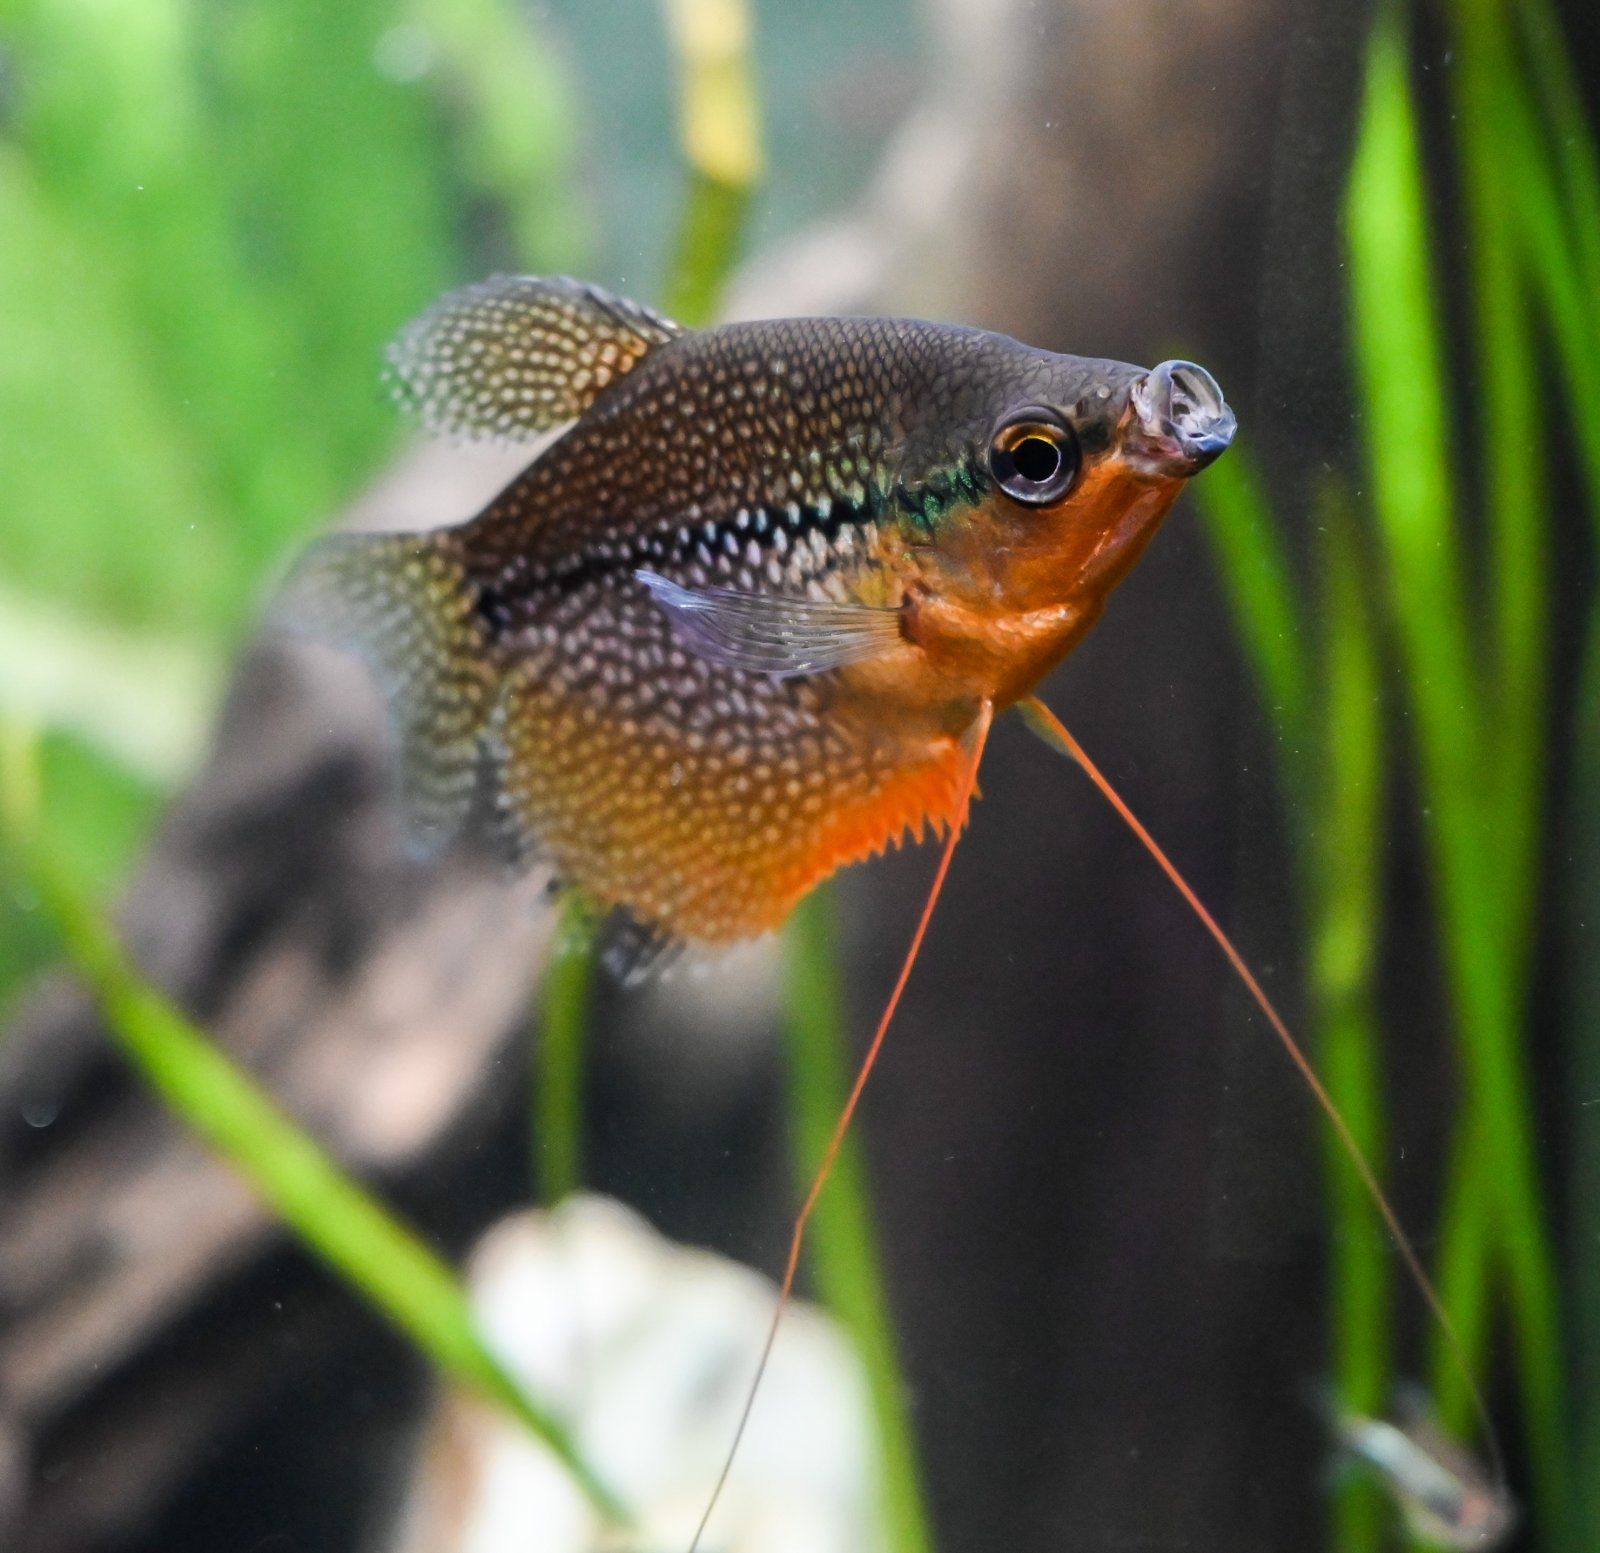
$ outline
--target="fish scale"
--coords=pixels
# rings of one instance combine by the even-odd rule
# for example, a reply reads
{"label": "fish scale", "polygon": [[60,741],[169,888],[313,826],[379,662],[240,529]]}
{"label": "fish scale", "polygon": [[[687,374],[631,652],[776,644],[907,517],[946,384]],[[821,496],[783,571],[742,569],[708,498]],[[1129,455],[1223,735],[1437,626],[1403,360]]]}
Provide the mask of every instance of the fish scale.
{"label": "fish scale", "polygon": [[[409,832],[435,846],[460,829],[487,770],[501,827],[517,856],[541,855],[600,902],[626,914],[635,944],[726,944],[773,928],[807,889],[839,867],[957,819],[966,751],[981,707],[1013,701],[1076,644],[1155,530],[1183,479],[1217,452],[1182,421],[1172,383],[1231,430],[1231,416],[1201,370],[1178,362],[1156,370],[1052,353],[976,329],[897,319],[789,319],[687,331],[639,306],[568,278],[502,277],[448,296],[401,334],[390,355],[399,394],[433,430],[524,440],[567,428],[469,522],[423,535],[339,537],[312,551],[293,573],[278,610],[286,624],[352,647],[371,664],[392,711]],[[1029,485],[1043,457],[1060,488]]]}
{"label": "fish scale", "polygon": [[[888,736],[852,737],[831,713],[828,686],[807,680],[780,680],[730,671],[685,650],[643,587],[625,574],[621,582],[595,581],[552,602],[517,634],[512,675],[496,729],[505,757],[501,804],[527,846],[537,846],[604,900],[625,903],[637,918],[671,924],[677,935],[723,943],[761,931],[824,872],[918,823],[930,807],[946,817],[954,800],[954,740],[912,763]],[[877,835],[861,823],[867,811],[880,815]],[[711,575],[739,577],[738,569],[712,566]],[[702,569],[693,561],[680,574],[696,580]]]}

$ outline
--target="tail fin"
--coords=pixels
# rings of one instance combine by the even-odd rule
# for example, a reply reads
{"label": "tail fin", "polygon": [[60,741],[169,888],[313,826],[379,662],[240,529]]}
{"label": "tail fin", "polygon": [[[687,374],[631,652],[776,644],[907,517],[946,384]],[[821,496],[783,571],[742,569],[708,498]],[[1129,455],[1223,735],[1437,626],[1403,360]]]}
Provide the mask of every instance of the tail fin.
{"label": "tail fin", "polygon": [[397,743],[400,797],[408,836],[421,852],[435,852],[461,829],[475,790],[481,741],[491,711],[498,676],[488,626],[477,612],[475,593],[449,532],[418,534],[336,535],[314,545],[293,568],[270,612],[269,623],[288,632],[351,651],[366,663],[384,696]]}

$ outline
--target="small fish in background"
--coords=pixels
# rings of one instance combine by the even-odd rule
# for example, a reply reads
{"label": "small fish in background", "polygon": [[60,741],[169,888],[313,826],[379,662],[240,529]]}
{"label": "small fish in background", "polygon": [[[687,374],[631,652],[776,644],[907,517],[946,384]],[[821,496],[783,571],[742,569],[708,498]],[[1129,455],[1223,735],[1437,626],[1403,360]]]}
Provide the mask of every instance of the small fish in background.
{"label": "small fish in background", "polygon": [[1505,1486],[1461,1445],[1440,1431],[1424,1393],[1408,1387],[1398,1396],[1394,1420],[1377,1419],[1340,1409],[1324,1399],[1317,1403],[1343,1453],[1373,1469],[1383,1479],[1415,1536],[1444,1548],[1485,1552],[1502,1547],[1518,1522],[1518,1511]]}
{"label": "small fish in background", "polygon": [[1189,362],[1146,368],[1040,350],[988,331],[903,319],[799,318],[686,330],[643,307],[569,278],[501,277],[449,295],[402,333],[389,356],[401,397],[433,431],[524,442],[569,427],[470,522],[425,534],[335,536],[312,550],[291,576],[278,615],[290,627],[357,651],[376,673],[398,736],[402,796],[410,835],[435,848],[485,812],[515,857],[541,857],[611,913],[618,969],[648,967],[685,942],[716,948],[770,931],[825,876],[906,837],[958,827],[989,718],[1018,701],[1085,636],[1188,480],[1228,447],[1236,422],[1211,376]]}

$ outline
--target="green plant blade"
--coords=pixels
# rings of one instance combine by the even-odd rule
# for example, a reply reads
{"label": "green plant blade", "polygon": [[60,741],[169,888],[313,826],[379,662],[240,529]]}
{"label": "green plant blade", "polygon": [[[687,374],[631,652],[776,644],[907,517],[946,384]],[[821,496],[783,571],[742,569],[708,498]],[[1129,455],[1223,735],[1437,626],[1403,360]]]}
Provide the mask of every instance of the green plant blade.
{"label": "green plant blade", "polygon": [[1312,717],[1312,669],[1301,623],[1304,616],[1285,549],[1273,525],[1261,479],[1245,449],[1234,449],[1195,483],[1195,494],[1227,594],[1234,621],[1278,737],[1285,777],[1303,798],[1302,779],[1316,734]]}
{"label": "green plant blade", "polygon": [[466,1295],[441,1259],[361,1188],[242,1071],[132,966],[113,937],[52,859],[34,844],[33,804],[37,796],[29,739],[12,724],[0,725],[0,793],[6,850],[17,875],[35,894],[72,967],[92,991],[120,1050],[181,1119],[243,1177],[298,1238],[403,1333],[446,1375],[501,1405],[543,1441],[598,1510],[614,1523],[627,1520],[619,1502],[584,1459],[561,1423],[510,1376],[479,1336]]}
{"label": "green plant blade", "polygon": [[[882,1273],[860,1149],[852,1138],[846,1140],[811,1222],[811,1257],[819,1295],[852,1335],[865,1367],[883,1458],[885,1520],[893,1553],[931,1553],[933,1545],[921,1488],[914,1437]],[[784,1017],[794,1178],[798,1190],[804,1191],[828,1143],[849,1090],[849,1051],[839,983],[831,896],[825,887],[814,891],[795,911],[785,933]]]}
{"label": "green plant blade", "polygon": [[[1374,998],[1381,922],[1384,758],[1376,632],[1363,593],[1364,580],[1347,511],[1330,492],[1318,509],[1324,531],[1323,716],[1307,917],[1311,925],[1310,990],[1324,1081],[1368,1159],[1382,1160],[1385,1131],[1380,1034]],[[1365,1187],[1342,1149],[1330,1138],[1325,1153],[1333,1218],[1330,1273],[1335,1381],[1342,1405],[1370,1416],[1386,1411],[1393,1366],[1390,1253]],[[1338,1496],[1334,1525],[1339,1553],[1379,1553],[1389,1512],[1372,1483],[1356,1479]]]}
{"label": "green plant blade", "polygon": [[[1524,995],[1514,937],[1503,932],[1498,903],[1503,860],[1493,790],[1482,778],[1491,751],[1485,728],[1486,689],[1469,646],[1462,581],[1462,543],[1451,471],[1448,401],[1425,214],[1428,204],[1403,33],[1391,14],[1379,23],[1370,45],[1364,101],[1345,214],[1357,374],[1365,405],[1373,504],[1420,761],[1427,847],[1435,870],[1443,946],[1472,1118],[1495,1163],[1489,1177],[1497,1249],[1506,1269],[1539,1515],[1559,1543],[1569,1523],[1570,1485],[1565,1377],[1554,1254],[1533,1140],[1522,1026]],[[1461,1421],[1461,1386],[1446,1372],[1437,1377],[1456,1424]]]}
{"label": "green plant blade", "polygon": [[531,1147],[538,1201],[553,1207],[582,1187],[583,1169],[585,1034],[590,1016],[597,965],[594,950],[595,919],[592,908],[574,891],[563,900],[554,943],[541,990],[534,1076]]}

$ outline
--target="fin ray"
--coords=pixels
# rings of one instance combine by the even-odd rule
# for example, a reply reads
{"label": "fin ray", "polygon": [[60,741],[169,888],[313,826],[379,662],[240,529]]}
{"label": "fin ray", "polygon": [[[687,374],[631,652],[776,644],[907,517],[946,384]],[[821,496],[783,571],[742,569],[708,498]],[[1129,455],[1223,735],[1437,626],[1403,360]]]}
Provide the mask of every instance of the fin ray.
{"label": "fin ray", "polygon": [[879,607],[754,593],[725,587],[688,588],[645,568],[634,573],[670,620],[676,637],[699,656],[723,666],[785,678],[820,673],[879,655],[901,641],[899,611]]}
{"label": "fin ray", "polygon": [[402,331],[388,349],[389,375],[398,399],[433,433],[513,441],[526,440],[578,417],[605,387],[632,369],[649,351],[683,333],[680,326],[642,306],[569,277],[500,276],[450,292]]}

